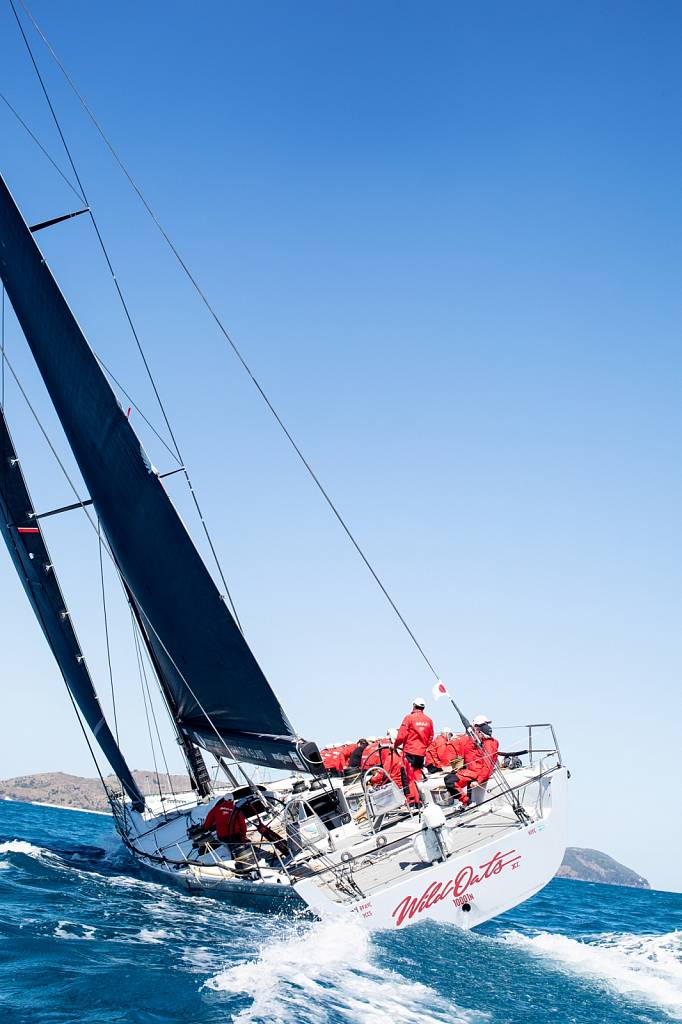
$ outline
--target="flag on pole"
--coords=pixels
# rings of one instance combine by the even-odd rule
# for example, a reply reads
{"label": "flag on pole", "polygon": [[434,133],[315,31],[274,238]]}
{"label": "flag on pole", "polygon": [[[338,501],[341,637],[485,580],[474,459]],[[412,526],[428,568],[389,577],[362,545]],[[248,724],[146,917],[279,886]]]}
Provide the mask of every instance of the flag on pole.
{"label": "flag on pole", "polygon": [[438,700],[443,696],[450,696],[448,691],[445,685],[442,680],[438,680],[436,684],[433,687],[432,691],[434,700]]}

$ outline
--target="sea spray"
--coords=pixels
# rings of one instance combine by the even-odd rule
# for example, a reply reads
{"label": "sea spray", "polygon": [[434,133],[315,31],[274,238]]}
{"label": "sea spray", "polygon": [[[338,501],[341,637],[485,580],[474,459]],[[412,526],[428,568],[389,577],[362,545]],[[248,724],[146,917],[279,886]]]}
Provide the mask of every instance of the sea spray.
{"label": "sea spray", "polygon": [[647,1004],[660,1007],[674,1019],[682,1020],[682,931],[653,935],[618,933],[602,933],[577,939],[564,935],[544,931],[528,935],[515,931],[510,931],[502,936],[504,941],[527,950],[536,955],[548,958],[561,969],[578,973],[623,995],[628,995]]}
{"label": "sea spray", "polygon": [[218,991],[247,995],[252,1003],[233,1018],[241,1024],[297,1021],[304,1024],[331,1019],[365,1022],[369,1024],[466,1024],[489,1019],[487,1014],[462,1011],[424,984],[406,979],[396,972],[376,966],[372,959],[372,941],[365,930],[352,922],[316,922],[298,928],[283,937],[270,940],[263,945],[257,958],[228,968],[207,981],[205,987]]}

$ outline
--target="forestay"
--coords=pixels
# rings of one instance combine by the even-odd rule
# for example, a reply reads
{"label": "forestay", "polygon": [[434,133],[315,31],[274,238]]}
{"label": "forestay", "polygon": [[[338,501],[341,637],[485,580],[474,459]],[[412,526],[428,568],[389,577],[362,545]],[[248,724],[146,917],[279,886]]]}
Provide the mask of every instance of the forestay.
{"label": "forestay", "polygon": [[299,740],[235,622],[171,502],[43,258],[4,181],[0,177],[0,276],[54,405],[119,568],[144,622],[148,641],[163,674],[163,685],[172,695],[175,717],[182,731],[216,753],[230,752],[252,763],[291,769],[305,768],[299,753]]}

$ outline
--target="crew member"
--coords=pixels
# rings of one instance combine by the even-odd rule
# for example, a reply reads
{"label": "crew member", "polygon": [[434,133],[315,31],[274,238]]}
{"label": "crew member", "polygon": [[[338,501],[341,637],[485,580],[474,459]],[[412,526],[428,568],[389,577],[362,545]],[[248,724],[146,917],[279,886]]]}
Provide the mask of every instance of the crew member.
{"label": "crew member", "polygon": [[440,771],[449,766],[452,758],[448,756],[449,750],[449,746],[452,735],[452,730],[445,728],[437,735],[427,749],[425,756],[425,767],[429,773],[435,773]]}
{"label": "crew member", "polygon": [[203,828],[206,832],[214,828],[219,841],[229,847],[231,856],[235,862],[235,873],[244,873],[253,868],[255,863],[251,847],[247,840],[247,828],[246,819],[243,811],[235,806],[233,793],[226,793],[210,810],[203,823]]}
{"label": "crew member", "polygon": [[324,768],[333,776],[338,777],[342,775],[346,764],[346,759],[341,745],[335,745],[323,749],[320,752]]}
{"label": "crew member", "polygon": [[348,767],[349,761],[350,756],[354,751],[356,747],[356,742],[352,742],[341,745],[341,750],[344,757],[345,767]]}
{"label": "crew member", "polygon": [[380,761],[379,749],[386,741],[370,736],[366,746],[361,756],[360,767],[362,773],[369,768],[378,765]]}
{"label": "crew member", "polygon": [[[386,784],[389,778],[397,788],[403,792],[408,803],[418,805],[420,801],[419,793],[416,787],[413,768],[401,752],[397,751],[392,745],[381,740],[377,740],[365,749],[370,751],[369,756],[363,770],[369,772],[369,783],[372,787],[380,788]],[[374,769],[383,769],[383,771],[373,770]],[[396,735],[398,730],[393,730]]]}
{"label": "crew member", "polygon": [[470,801],[470,789],[476,786],[483,786],[492,775],[497,764],[499,741],[492,736],[492,721],[484,715],[478,715],[473,720],[473,734],[465,737],[461,745],[464,767],[449,774],[445,779],[446,788],[461,801],[462,806],[467,806]]}
{"label": "crew member", "polygon": [[355,746],[348,759],[346,771],[350,770],[357,773],[360,769],[360,765],[363,753],[368,744],[368,740],[365,738],[360,738]]}
{"label": "crew member", "polygon": [[421,781],[423,777],[422,773],[426,752],[434,737],[434,728],[432,720],[424,713],[425,701],[421,698],[414,698],[412,711],[402,721],[394,746],[396,750],[402,747],[405,759],[413,768],[416,781]]}

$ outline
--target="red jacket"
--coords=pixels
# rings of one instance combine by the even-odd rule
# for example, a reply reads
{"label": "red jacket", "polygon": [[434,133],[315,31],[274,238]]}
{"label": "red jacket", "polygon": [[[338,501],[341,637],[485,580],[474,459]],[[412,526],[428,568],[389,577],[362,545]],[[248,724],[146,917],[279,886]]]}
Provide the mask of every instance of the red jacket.
{"label": "red jacket", "polygon": [[218,838],[224,842],[236,842],[241,843],[246,842],[247,836],[246,818],[241,810],[235,807],[232,801],[219,800],[210,811],[202,825],[205,830],[215,827]]}
{"label": "red jacket", "polygon": [[329,771],[335,771],[342,774],[346,766],[346,758],[342,748],[325,748],[320,752],[324,767]]}
{"label": "red jacket", "polygon": [[427,766],[430,764],[439,769],[450,769],[452,761],[457,757],[463,757],[465,746],[464,741],[468,739],[465,735],[448,737],[443,734],[439,734],[427,750],[425,762]]}
{"label": "red jacket", "polygon": [[395,747],[403,747],[404,754],[412,754],[420,756],[424,756],[434,737],[434,729],[432,720],[420,709],[416,709],[403,718],[395,743]]}
{"label": "red jacket", "polygon": [[499,747],[499,741],[493,737],[479,736],[482,745],[482,749],[476,745],[470,737],[466,735],[462,757],[466,758],[464,768],[461,775],[471,781],[475,781],[482,784],[491,777],[497,764],[497,758]]}

